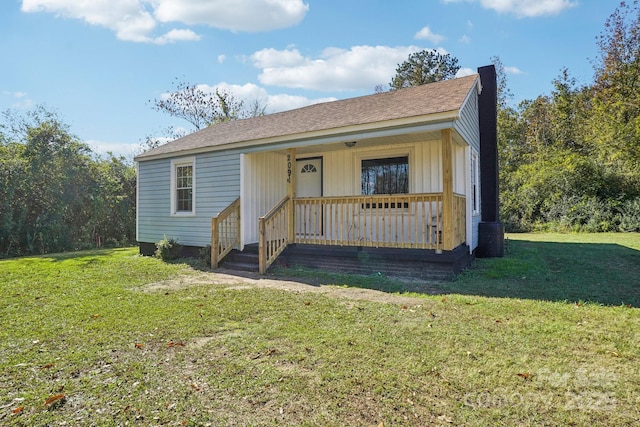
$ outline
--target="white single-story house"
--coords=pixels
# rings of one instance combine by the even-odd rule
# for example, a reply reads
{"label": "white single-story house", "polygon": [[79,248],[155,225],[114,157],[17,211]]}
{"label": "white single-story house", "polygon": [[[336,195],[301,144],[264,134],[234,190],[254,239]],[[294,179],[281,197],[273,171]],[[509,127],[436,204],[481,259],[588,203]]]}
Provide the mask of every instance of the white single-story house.
{"label": "white single-story house", "polygon": [[[456,251],[473,256],[479,245],[479,231],[485,203],[481,203],[483,159],[481,155],[482,117],[487,117],[485,127],[493,140],[489,150],[495,153],[495,69],[489,66],[479,68],[479,74],[388,92],[318,104],[293,110],[218,124],[155,148],[136,157],[138,177],[137,210],[137,238],[142,253],[152,253],[157,242],[167,236],[192,249],[212,244],[212,265],[215,269],[229,251],[240,252],[249,247],[256,247],[260,273],[264,272],[289,245],[289,251],[310,246],[333,248],[383,248],[395,251],[393,257],[402,258],[403,250],[435,257]],[[489,182],[496,185],[489,193],[497,194],[497,162],[488,159]],[[489,111],[481,113],[483,101]]]}

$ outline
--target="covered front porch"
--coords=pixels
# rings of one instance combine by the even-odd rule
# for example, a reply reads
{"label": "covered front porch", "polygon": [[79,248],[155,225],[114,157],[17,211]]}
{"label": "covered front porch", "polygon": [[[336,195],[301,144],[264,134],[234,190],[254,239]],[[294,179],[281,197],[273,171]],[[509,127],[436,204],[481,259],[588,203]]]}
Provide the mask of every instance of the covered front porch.
{"label": "covered front porch", "polygon": [[[275,152],[246,153],[241,164],[241,196],[211,220],[212,252],[211,263],[214,270],[232,249],[242,250],[245,245],[258,243],[258,271],[264,274],[289,245],[315,245],[321,247],[393,248],[410,250],[423,249],[439,254],[469,244],[470,178],[465,165],[469,163],[469,149],[451,128],[412,135],[393,145],[373,139],[358,142],[358,148],[341,143],[291,148]],[[392,194],[361,194],[362,165],[369,159],[386,157],[406,158],[407,192]],[[314,184],[307,182],[305,172],[322,166],[324,161],[324,179],[321,174],[319,195],[312,195]]]}

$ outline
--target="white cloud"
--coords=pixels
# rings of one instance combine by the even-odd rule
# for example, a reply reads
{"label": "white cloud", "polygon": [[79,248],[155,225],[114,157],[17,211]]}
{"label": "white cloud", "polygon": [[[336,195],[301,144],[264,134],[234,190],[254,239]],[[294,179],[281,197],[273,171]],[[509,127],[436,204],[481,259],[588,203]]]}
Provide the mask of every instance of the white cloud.
{"label": "white cloud", "polygon": [[438,34],[433,33],[430,28],[426,26],[416,33],[414,37],[417,39],[423,39],[428,40],[437,45],[438,44],[445,40],[446,37]]}
{"label": "white cloud", "polygon": [[225,54],[221,54],[217,56],[218,63],[222,63],[226,60],[226,56]]}
{"label": "white cloud", "polygon": [[298,24],[305,16],[310,7],[301,0],[236,0],[232,1],[218,0],[157,0],[149,2],[157,5],[154,16],[161,22],[182,22],[189,25],[208,25],[213,27],[235,31],[255,32],[266,31],[288,27]]}
{"label": "white cloud", "polygon": [[147,35],[156,27],[156,22],[152,15],[139,0],[98,0],[88,1],[66,0],[22,0],[22,12],[48,12],[64,17],[84,20],[89,24],[102,26],[115,31],[118,38],[124,40],[142,42],[149,42],[153,40]]}
{"label": "white cloud", "polygon": [[13,102],[11,103],[10,108],[23,109],[27,109],[31,108],[35,105],[34,101],[29,98],[27,93],[18,91],[18,92],[3,91],[2,94],[11,98],[13,98]]}
{"label": "white cloud", "polygon": [[516,15],[518,17],[535,17],[545,15],[552,15],[557,14],[567,9],[577,6],[577,0],[444,0],[445,3],[462,2],[460,1],[473,2],[480,2],[483,8],[494,10],[500,13],[508,13]]}
{"label": "white cloud", "polygon": [[[410,54],[423,49],[415,46],[390,47],[386,46],[354,46],[348,50],[336,48],[327,48],[316,58],[304,57],[295,49],[276,50],[272,49],[265,49],[254,53],[250,58],[256,68],[263,69],[258,77],[260,82],[265,85],[324,91],[349,91],[366,90],[373,91],[376,85],[388,83],[395,73],[396,66],[407,59]],[[447,52],[439,49],[442,54]]]}
{"label": "white cloud", "polygon": [[519,68],[511,66],[505,66],[504,69],[505,73],[510,74],[516,75],[525,74]]}
{"label": "white cloud", "polygon": [[154,32],[160,24],[179,23],[190,25],[207,25],[216,28],[250,32],[267,31],[291,26],[300,22],[308,10],[308,5],[301,0],[237,0],[233,1],[217,0],[93,0],[89,1],[69,0],[22,0],[22,12],[46,12],[67,18],[80,19],[90,24],[105,27],[115,32],[118,39],[128,41],[162,44],[180,41],[196,41],[201,38],[191,29],[172,29],[161,36],[153,36]]}
{"label": "white cloud", "polygon": [[297,49],[292,49],[278,50],[271,48],[267,48],[254,53],[250,58],[256,68],[271,68],[285,66],[295,66],[304,64],[306,61]]}
{"label": "white cloud", "polygon": [[130,143],[121,143],[109,142],[94,140],[88,140],[84,142],[91,147],[94,152],[100,155],[106,155],[111,152],[113,155],[118,156],[122,155],[128,158],[132,158],[136,154],[140,152],[140,144]]}
{"label": "white cloud", "polygon": [[272,113],[289,110],[323,102],[327,102],[337,100],[333,97],[318,98],[312,99],[301,96],[297,96],[285,94],[278,94],[272,95],[264,88],[251,83],[247,83],[243,85],[230,84],[225,82],[221,82],[216,85],[201,84],[197,87],[206,92],[213,92],[217,89],[223,90],[234,95],[238,100],[244,100],[246,107],[250,107],[256,100],[261,105],[266,107],[266,113]]}
{"label": "white cloud", "polygon": [[477,71],[470,68],[460,68],[456,74],[456,78],[464,77],[470,75],[475,74],[478,72]]}
{"label": "white cloud", "polygon": [[168,32],[164,35],[153,39],[153,43],[160,44],[174,43],[178,41],[198,41],[201,37],[192,31],[183,29],[179,30],[175,29]]}
{"label": "white cloud", "polygon": [[471,38],[469,36],[465,35],[463,35],[459,40],[460,43],[467,44],[471,43]]}

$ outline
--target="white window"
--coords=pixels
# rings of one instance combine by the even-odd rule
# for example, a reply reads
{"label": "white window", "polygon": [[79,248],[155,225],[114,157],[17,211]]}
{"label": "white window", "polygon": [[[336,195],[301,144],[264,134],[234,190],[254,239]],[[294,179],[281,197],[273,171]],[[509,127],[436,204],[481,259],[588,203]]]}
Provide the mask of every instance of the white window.
{"label": "white window", "polygon": [[480,214],[480,202],[479,169],[479,158],[478,154],[475,150],[472,152],[471,165],[471,184],[472,208],[474,216]]}
{"label": "white window", "polygon": [[189,158],[187,159],[173,160],[171,163],[171,215],[195,215],[195,158]]}

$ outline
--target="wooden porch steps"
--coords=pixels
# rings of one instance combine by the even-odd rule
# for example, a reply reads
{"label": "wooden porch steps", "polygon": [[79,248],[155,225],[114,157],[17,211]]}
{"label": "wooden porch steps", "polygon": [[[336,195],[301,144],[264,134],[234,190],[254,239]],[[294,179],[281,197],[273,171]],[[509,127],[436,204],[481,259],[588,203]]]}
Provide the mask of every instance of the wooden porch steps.
{"label": "wooden porch steps", "polygon": [[239,251],[234,249],[220,262],[220,267],[231,270],[253,272],[259,272],[258,244],[251,244],[245,246],[243,251]]}

